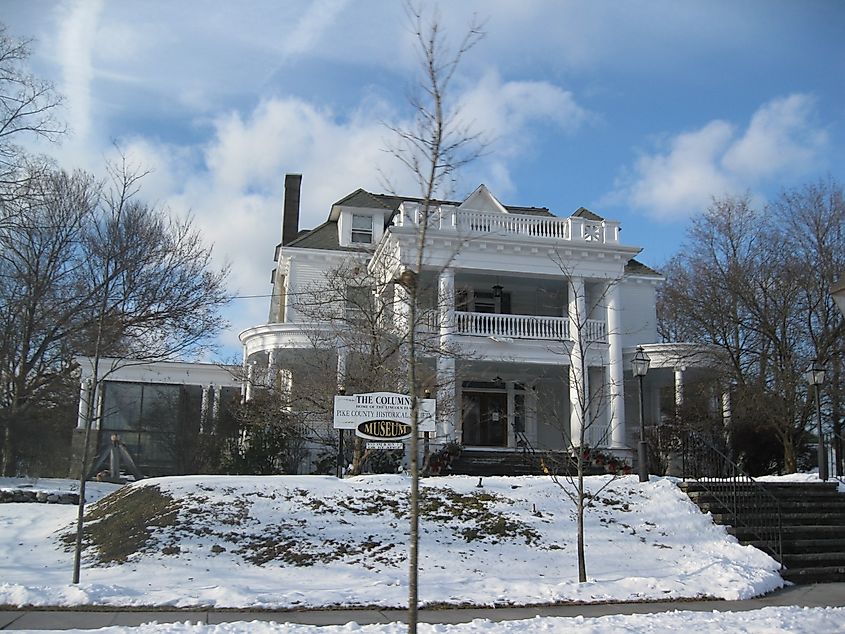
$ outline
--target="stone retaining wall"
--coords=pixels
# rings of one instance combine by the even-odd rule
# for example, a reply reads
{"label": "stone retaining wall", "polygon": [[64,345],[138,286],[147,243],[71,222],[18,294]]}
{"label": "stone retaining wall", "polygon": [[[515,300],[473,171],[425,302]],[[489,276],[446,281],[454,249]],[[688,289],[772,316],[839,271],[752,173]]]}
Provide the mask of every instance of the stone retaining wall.
{"label": "stone retaining wall", "polygon": [[77,505],[79,502],[79,493],[38,490],[16,489],[7,489],[5,490],[0,490],[0,503],[38,503],[61,504],[70,504]]}

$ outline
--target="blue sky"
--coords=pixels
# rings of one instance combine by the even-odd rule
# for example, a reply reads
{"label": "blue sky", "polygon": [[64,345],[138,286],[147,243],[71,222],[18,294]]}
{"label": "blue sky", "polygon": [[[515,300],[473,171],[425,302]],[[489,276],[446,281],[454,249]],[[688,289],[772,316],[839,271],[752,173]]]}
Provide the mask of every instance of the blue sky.
{"label": "blue sky", "polygon": [[[486,36],[463,61],[450,97],[491,141],[486,155],[462,171],[456,194],[459,198],[483,182],[506,204],[545,206],[563,216],[582,206],[622,223],[624,242],[644,248],[640,259],[656,268],[680,248],[688,222],[715,197],[747,192],[763,203],[783,188],[829,176],[845,181],[845,2],[809,0],[567,2],[562,0],[440,2],[441,21],[454,39],[462,35],[476,13],[485,23]],[[72,131],[60,146],[42,147],[67,168],[80,167],[100,171],[116,140],[136,162],[153,171],[145,180],[144,197],[177,213],[192,213],[221,260],[231,262],[233,294],[268,294],[273,247],[279,241],[283,174],[303,173],[302,227],[314,226],[326,218],[331,203],[358,187],[385,192],[384,172],[398,193],[416,195],[411,179],[385,150],[391,136],[382,123],[401,124],[410,114],[406,99],[418,75],[412,37],[400,2],[394,0],[230,1],[4,0],[2,18],[13,36],[34,38],[32,71],[53,81],[65,97],[62,114]],[[236,353],[237,331],[266,320],[267,299],[236,300],[227,313],[233,328],[221,341],[227,356]]]}

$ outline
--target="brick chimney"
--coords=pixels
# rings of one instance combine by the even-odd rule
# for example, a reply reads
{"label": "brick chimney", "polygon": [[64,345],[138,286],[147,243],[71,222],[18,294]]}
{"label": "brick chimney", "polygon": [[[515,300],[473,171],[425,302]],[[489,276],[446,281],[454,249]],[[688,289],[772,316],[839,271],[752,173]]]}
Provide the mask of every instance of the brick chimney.
{"label": "brick chimney", "polygon": [[285,178],[282,235],[282,245],[288,244],[295,239],[299,231],[300,194],[302,174],[286,174]]}

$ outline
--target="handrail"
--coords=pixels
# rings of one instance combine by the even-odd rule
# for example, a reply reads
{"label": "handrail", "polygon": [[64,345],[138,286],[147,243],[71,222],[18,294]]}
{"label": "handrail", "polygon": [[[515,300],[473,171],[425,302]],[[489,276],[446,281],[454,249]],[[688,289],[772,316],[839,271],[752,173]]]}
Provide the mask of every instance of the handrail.
{"label": "handrail", "polygon": [[770,492],[721,451],[705,439],[701,433],[685,430],[682,434],[682,476],[684,480],[690,479],[701,485],[716,501],[732,515],[734,524],[749,529],[758,540],[767,544],[776,552],[777,558],[783,569],[783,527],[780,501]]}
{"label": "handrail", "polygon": [[828,473],[829,477],[834,478],[840,482],[845,483],[845,473],[839,469],[839,463],[837,460],[837,448],[834,444],[838,444],[840,453],[845,449],[845,436],[839,434],[834,431],[828,433],[823,435],[825,439],[825,453],[828,464]]}

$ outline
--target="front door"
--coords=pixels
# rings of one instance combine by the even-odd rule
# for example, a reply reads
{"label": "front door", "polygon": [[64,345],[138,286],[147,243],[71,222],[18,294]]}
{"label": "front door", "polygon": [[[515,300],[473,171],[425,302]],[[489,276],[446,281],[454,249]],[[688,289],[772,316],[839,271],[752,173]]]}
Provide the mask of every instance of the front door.
{"label": "front door", "polygon": [[507,397],[507,393],[487,392],[470,392],[464,391],[462,395],[463,409],[463,445],[470,446],[506,447],[508,438]]}

